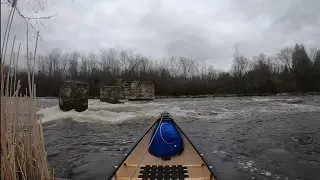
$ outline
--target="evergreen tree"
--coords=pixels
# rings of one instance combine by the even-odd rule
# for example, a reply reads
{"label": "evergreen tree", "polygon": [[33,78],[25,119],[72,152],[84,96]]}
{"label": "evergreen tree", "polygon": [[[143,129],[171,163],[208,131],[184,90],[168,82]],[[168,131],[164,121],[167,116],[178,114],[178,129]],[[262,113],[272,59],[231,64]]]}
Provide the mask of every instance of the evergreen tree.
{"label": "evergreen tree", "polygon": [[306,91],[310,90],[312,84],[310,78],[312,75],[311,71],[312,69],[312,63],[308,56],[304,46],[303,44],[300,45],[296,44],[292,55],[292,63],[293,71],[295,78],[295,79],[300,90]]}
{"label": "evergreen tree", "polygon": [[320,49],[318,49],[315,56],[315,60],[313,66],[313,70],[314,74],[313,75],[313,79],[315,83],[314,84],[315,87],[314,88],[315,91],[320,91]]}
{"label": "evergreen tree", "polygon": [[313,65],[314,69],[318,72],[320,72],[320,49],[318,49],[315,56],[315,60]]}

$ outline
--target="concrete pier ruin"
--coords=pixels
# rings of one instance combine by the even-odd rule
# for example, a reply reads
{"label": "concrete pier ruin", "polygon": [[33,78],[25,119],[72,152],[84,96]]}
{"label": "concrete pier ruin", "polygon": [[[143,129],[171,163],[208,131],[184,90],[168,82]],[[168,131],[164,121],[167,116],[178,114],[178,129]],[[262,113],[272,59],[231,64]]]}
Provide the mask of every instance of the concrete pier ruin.
{"label": "concrete pier ruin", "polygon": [[132,82],[127,84],[125,88],[125,93],[126,99],[128,99],[130,101],[149,100],[154,100],[155,89],[154,84],[150,81],[134,81]]}
{"label": "concrete pier ruin", "polygon": [[100,101],[102,102],[106,102],[114,104],[121,103],[120,98],[121,100],[121,92],[120,87],[116,86],[109,86],[103,85],[101,86],[100,87]]}
{"label": "concrete pier ruin", "polygon": [[88,109],[89,87],[89,86],[86,82],[70,80],[66,80],[63,84],[59,91],[59,106],[61,110],[65,111],[69,111],[73,109],[74,109],[79,112],[80,112],[84,111]]}

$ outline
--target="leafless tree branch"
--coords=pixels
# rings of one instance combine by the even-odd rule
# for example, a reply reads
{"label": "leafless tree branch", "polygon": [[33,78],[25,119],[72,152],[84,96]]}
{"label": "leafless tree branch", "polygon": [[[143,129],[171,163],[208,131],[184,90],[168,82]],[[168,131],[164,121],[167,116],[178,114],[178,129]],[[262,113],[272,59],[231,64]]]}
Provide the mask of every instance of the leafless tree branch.
{"label": "leafless tree branch", "polygon": [[[6,4],[14,8],[15,10],[18,14],[28,26],[29,26],[35,31],[33,32],[37,32],[38,31],[30,21],[31,20],[40,20],[40,22],[42,25],[41,20],[46,20],[54,17],[58,15],[56,14],[48,16],[40,17],[29,17],[23,14],[21,10],[14,4],[12,4],[18,2],[16,1],[6,0],[3,2],[0,3],[2,4]],[[43,39],[39,33],[39,37],[42,42],[43,40]],[[43,8],[41,5],[40,9],[43,10]],[[37,12],[40,10],[35,10],[35,12]],[[38,2],[38,4],[41,4],[41,2]]]}

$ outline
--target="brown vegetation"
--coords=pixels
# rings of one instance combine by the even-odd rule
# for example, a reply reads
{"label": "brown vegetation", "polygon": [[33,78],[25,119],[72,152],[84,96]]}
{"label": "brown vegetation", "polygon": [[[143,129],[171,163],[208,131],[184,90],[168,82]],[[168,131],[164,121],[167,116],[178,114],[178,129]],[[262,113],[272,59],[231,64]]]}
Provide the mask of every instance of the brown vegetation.
{"label": "brown vegetation", "polygon": [[[29,94],[22,95],[20,92],[21,88],[21,82],[17,76],[17,64],[19,60],[19,55],[21,43],[19,45],[17,53],[14,53],[15,45],[15,35],[14,37],[9,62],[6,58],[6,55],[13,16],[16,11],[17,0],[14,0],[9,2],[11,3],[11,9],[1,49],[1,89],[0,87],[1,102],[1,180],[7,179],[14,180],[18,179],[33,180],[38,180],[53,179],[54,171],[50,171],[47,163],[46,154],[44,146],[43,134],[41,118],[36,115],[36,111],[37,111],[35,102],[36,92],[36,86],[34,82],[34,71],[35,57],[32,62],[32,71],[27,71],[28,79],[26,88],[28,88]],[[39,32],[37,32],[37,36],[34,54],[36,54],[37,44],[39,36]]]}

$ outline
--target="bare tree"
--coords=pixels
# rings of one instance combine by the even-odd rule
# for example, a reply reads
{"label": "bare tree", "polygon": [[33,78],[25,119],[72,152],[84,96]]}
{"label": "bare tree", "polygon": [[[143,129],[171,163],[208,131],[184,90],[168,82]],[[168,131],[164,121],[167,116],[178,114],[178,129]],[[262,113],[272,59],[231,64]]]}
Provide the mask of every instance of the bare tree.
{"label": "bare tree", "polygon": [[289,71],[292,71],[292,59],[293,49],[294,51],[293,47],[286,47],[282,49],[281,48],[280,53],[277,54],[277,55],[279,59],[284,65],[288,67]]}
{"label": "bare tree", "polygon": [[47,72],[45,59],[43,55],[39,54],[38,57],[38,72],[43,75],[47,75]]}
{"label": "bare tree", "polygon": [[107,55],[107,66],[113,76],[115,76],[120,70],[119,68],[120,66],[117,59],[117,51],[115,49],[111,48],[109,50],[108,48]]}
{"label": "bare tree", "polygon": [[207,71],[206,75],[208,80],[212,80],[217,78],[217,72],[212,65],[209,65],[207,69]]}
{"label": "bare tree", "polygon": [[[172,56],[169,59],[167,65],[169,73],[170,71],[171,76],[176,77],[179,75],[179,68],[180,70],[178,63],[178,59],[176,57]],[[165,58],[163,61],[166,62]]]}
{"label": "bare tree", "polygon": [[150,72],[152,64],[150,60],[149,59],[145,57],[141,57],[140,62],[138,65],[138,71],[139,75],[143,75],[141,74],[145,75],[149,72]]}
{"label": "bare tree", "polygon": [[187,58],[181,57],[180,56],[179,62],[179,66],[182,73],[182,75],[186,81],[187,79],[191,73],[192,70],[195,70],[193,69],[195,66],[195,62],[192,60]]}
{"label": "bare tree", "polygon": [[88,62],[87,55],[84,53],[82,53],[80,59],[81,59],[80,66],[80,74],[86,76],[88,75]]}
{"label": "bare tree", "polygon": [[233,60],[232,70],[233,74],[238,80],[242,80],[242,79],[244,75],[247,71],[248,65],[248,58],[240,54],[238,49],[235,45],[234,59]]}
{"label": "bare tree", "polygon": [[61,70],[60,67],[62,53],[60,49],[56,48],[52,50],[47,56],[47,66],[48,72],[50,76],[55,76],[60,75]]}
{"label": "bare tree", "polygon": [[243,93],[243,92],[245,88],[244,76],[246,73],[248,69],[248,64],[249,64],[248,60],[245,56],[241,55],[239,51],[237,46],[234,47],[235,49],[233,62],[232,69],[232,73],[234,78],[235,76],[238,88],[238,93]]}
{"label": "bare tree", "polygon": [[273,69],[272,68],[273,73],[280,73],[284,68],[284,66],[281,61],[277,56],[270,56],[269,58],[271,61]]}
{"label": "bare tree", "polygon": [[311,47],[309,49],[308,55],[311,61],[314,62],[316,58],[316,54],[319,49],[320,51],[320,45],[313,44],[315,45],[311,45]]}
{"label": "bare tree", "polygon": [[80,57],[80,53],[76,51],[73,51],[70,56],[69,59],[69,70],[71,78],[76,78],[78,74],[78,62],[80,61],[78,61]]}
{"label": "bare tree", "polygon": [[134,54],[133,54],[131,50],[128,57],[129,68],[127,69],[129,69],[129,73],[133,73],[138,72],[138,68],[140,62],[141,64],[142,56],[142,55],[138,53]]}
{"label": "bare tree", "polygon": [[271,73],[273,66],[272,68],[272,63],[271,58],[266,56],[264,53],[260,53],[258,56],[253,58],[254,60],[252,66],[253,64],[252,68],[253,68],[252,70],[256,71],[265,72],[269,72]]}
{"label": "bare tree", "polygon": [[208,69],[207,69],[208,67],[206,62],[204,58],[203,60],[202,60],[198,62],[199,66],[199,70],[198,70],[199,72],[198,77],[199,75],[200,79],[202,79],[206,78],[207,72],[208,74]]}
{"label": "bare tree", "polygon": [[89,53],[88,58],[88,73],[90,74],[94,72],[97,72],[98,70],[98,63],[96,54],[92,53]]}
{"label": "bare tree", "polygon": [[66,54],[65,52],[61,58],[61,60],[60,67],[62,76],[66,76],[68,75],[67,70],[68,72],[68,63],[70,56],[70,52],[66,52]]}
{"label": "bare tree", "polygon": [[127,72],[128,68],[128,55],[126,51],[121,51],[119,55],[120,64],[121,68],[123,71],[123,72]]}
{"label": "bare tree", "polygon": [[102,49],[100,49],[100,58],[101,68],[103,72],[105,72],[109,71],[108,66],[108,54],[106,50]]}

